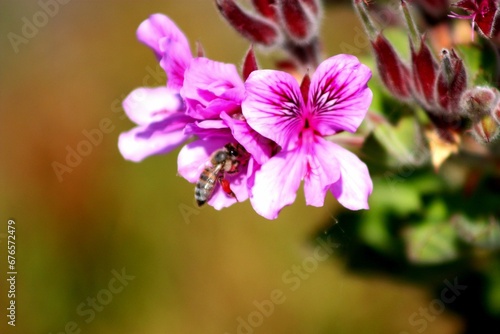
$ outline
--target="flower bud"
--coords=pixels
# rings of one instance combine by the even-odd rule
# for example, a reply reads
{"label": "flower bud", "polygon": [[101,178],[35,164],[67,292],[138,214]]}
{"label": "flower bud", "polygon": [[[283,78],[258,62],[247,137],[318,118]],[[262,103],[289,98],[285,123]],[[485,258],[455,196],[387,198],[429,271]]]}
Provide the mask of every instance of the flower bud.
{"label": "flower bud", "polygon": [[279,13],[282,21],[282,25],[289,37],[300,43],[305,43],[317,36],[318,32],[318,23],[319,21],[313,10],[316,7],[311,7],[305,3],[309,2],[313,5],[314,1],[300,0],[279,0],[278,5]]}
{"label": "flower bud", "polygon": [[278,22],[278,18],[276,4],[276,0],[252,0],[253,7],[263,16],[277,23]]}
{"label": "flower bud", "polygon": [[487,87],[481,87],[477,86],[477,87],[472,88],[465,91],[462,96],[460,106],[461,104],[461,112],[467,117],[474,123],[480,122],[484,117],[491,115],[494,109],[497,105],[498,97],[498,92],[495,88]]}
{"label": "flower bud", "polygon": [[442,108],[450,113],[454,113],[459,107],[461,97],[467,85],[467,76],[463,62],[458,56],[453,49],[449,51],[443,48],[442,53],[442,59],[437,81],[436,90],[437,99],[439,104]]}
{"label": "flower bud", "polygon": [[258,44],[262,44],[266,46],[277,45],[281,40],[281,34],[279,29],[272,21],[260,16],[253,15],[244,10],[232,0],[216,0],[217,8],[231,26],[242,35],[253,43]]}
{"label": "flower bud", "polygon": [[242,76],[244,80],[246,80],[250,74],[252,72],[259,69],[257,63],[253,49],[252,45],[248,51],[244,59],[244,61],[242,71]]}
{"label": "flower bud", "polygon": [[425,42],[425,37],[420,38],[420,46],[418,50],[415,50],[415,46],[411,43],[411,55],[413,78],[416,98],[428,108],[435,106],[435,94],[434,96],[436,81],[437,64],[431,52]]}
{"label": "flower bud", "polygon": [[408,80],[410,73],[409,69],[401,60],[392,46],[383,35],[379,34],[372,44],[376,58],[377,67],[382,80],[389,91],[398,98],[406,100],[411,98],[411,94],[410,80]]}

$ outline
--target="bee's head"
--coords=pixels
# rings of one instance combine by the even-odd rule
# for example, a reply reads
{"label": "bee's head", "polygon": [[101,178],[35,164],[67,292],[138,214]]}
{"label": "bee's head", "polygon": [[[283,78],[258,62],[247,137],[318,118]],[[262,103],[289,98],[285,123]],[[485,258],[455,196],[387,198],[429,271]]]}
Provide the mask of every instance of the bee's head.
{"label": "bee's head", "polygon": [[226,144],[225,147],[230,157],[235,157],[239,156],[239,153],[237,147],[233,144]]}
{"label": "bee's head", "polygon": [[213,160],[217,163],[217,164],[225,162],[228,158],[228,152],[221,150],[215,153]]}

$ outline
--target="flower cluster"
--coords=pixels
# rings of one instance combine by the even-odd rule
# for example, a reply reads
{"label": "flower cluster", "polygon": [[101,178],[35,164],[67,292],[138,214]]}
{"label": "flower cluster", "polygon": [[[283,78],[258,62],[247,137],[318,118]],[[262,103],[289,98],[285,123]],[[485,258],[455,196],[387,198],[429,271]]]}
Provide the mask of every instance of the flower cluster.
{"label": "flower cluster", "polygon": [[[167,85],[160,87],[135,89],[123,102],[124,111],[137,126],[119,136],[119,150],[126,159],[138,162],[149,156],[167,153],[184,144],[178,155],[178,173],[188,181],[196,184],[196,199],[200,205],[206,202],[218,210],[249,198],[257,213],[269,219],[275,219],[282,208],[293,203],[300,185],[303,180],[306,204],[321,207],[329,190],[343,206],[353,210],[368,209],[368,198],[372,191],[372,183],[367,167],[357,156],[331,141],[331,136],[344,131],[355,132],[364,118],[371,103],[372,93],[367,84],[371,76],[371,70],[351,55],[337,55],[323,61],[315,68],[309,68],[310,75],[305,73],[301,82],[287,72],[258,69],[252,47],[246,55],[241,77],[236,66],[205,58],[202,51],[193,56],[187,38],[167,16],[156,13],[140,24],[137,33],[138,39],[152,49],[167,75]],[[265,11],[264,5],[269,5],[268,9],[276,8],[271,1],[256,1],[267,21],[258,18],[259,27],[278,27],[274,12]],[[314,1],[291,1],[297,14],[299,8],[309,15],[318,4]],[[218,1],[220,10],[229,8],[231,1]],[[246,30],[256,32],[255,26],[248,19]],[[284,30],[275,30],[281,34]]]}
{"label": "flower cluster", "polygon": [[[471,132],[477,140],[484,143],[490,143],[500,131],[500,126],[495,117],[496,110],[500,108],[498,103],[500,95],[494,87],[469,86],[467,71],[463,61],[454,49],[441,49],[441,58],[438,62],[426,42],[426,36],[420,34],[410,12],[407,2],[402,0],[401,4],[409,33],[409,41],[411,53],[410,63],[406,64],[400,57],[391,44],[380,31],[376,29],[371,19],[365,3],[361,0],[354,0],[354,4],[370,38],[381,79],[390,93],[401,101],[410,102],[416,102],[425,111],[432,122],[441,139],[454,144],[462,133]],[[454,4],[458,7],[475,12],[470,18],[475,19],[483,33],[489,36],[496,29],[493,18],[496,14],[498,5],[492,1],[485,0],[481,1],[465,0]],[[453,13],[454,18],[466,18]],[[482,93],[486,90],[489,94]]]}

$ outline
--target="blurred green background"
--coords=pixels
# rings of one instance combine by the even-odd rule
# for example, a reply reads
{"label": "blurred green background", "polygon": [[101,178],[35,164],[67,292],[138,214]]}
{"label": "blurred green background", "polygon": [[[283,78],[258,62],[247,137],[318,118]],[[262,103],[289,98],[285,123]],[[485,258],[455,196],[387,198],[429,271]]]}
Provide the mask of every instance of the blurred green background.
{"label": "blurred green background", "polygon": [[[419,313],[421,309],[436,307],[435,297],[425,284],[417,284],[387,274],[351,272],[343,259],[333,255],[312,269],[294,292],[283,279],[284,274],[313,256],[318,232],[335,229],[340,237],[340,248],[348,252],[355,239],[349,232],[349,220],[335,221],[340,209],[330,194],[323,208],[306,207],[301,191],[295,204],[284,209],[277,221],[268,221],[258,216],[246,202],[218,212],[209,207],[197,209],[193,199],[193,186],[176,174],[176,151],[168,155],[152,157],[139,164],[125,161],[117,150],[117,135],[133,126],[120,109],[121,100],[146,79],[150,86],[162,85],[166,80],[151,51],[136,40],[135,31],[138,25],[151,14],[159,12],[169,15],[187,35],[191,42],[200,41],[211,59],[239,64],[249,46],[219,18],[212,0],[173,1],[163,0],[75,0],[59,5],[57,12],[15,51],[8,37],[11,32],[21,36],[25,18],[31,22],[42,9],[37,1],[0,0],[0,129],[1,171],[0,278],[0,333],[304,333],[416,333],[424,325],[415,321],[425,319],[425,333],[459,333],[463,327],[462,318],[447,308],[427,319]],[[360,55],[369,51],[368,45],[360,39],[360,27],[351,7],[343,3],[330,5],[325,9],[322,31],[326,56],[348,51]],[[16,327],[7,326],[7,219],[16,221]],[[84,132],[98,129],[103,120],[111,124],[101,141],[59,178],[54,170],[54,161],[65,165],[69,148],[76,149],[86,139]],[[274,290],[282,291],[284,300],[269,315],[255,316],[258,303],[270,299]],[[123,271],[130,277],[122,286],[114,277]],[[241,327],[240,319],[259,324],[249,329]],[[453,281],[455,275],[443,271],[439,279]],[[257,53],[262,65],[266,63],[265,53]],[[89,304],[93,298],[98,302],[94,312]]]}

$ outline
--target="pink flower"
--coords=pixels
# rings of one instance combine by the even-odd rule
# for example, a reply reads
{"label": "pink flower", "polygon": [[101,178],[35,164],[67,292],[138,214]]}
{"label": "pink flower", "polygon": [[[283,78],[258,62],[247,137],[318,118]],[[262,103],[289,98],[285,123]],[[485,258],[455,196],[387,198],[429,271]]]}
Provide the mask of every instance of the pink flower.
{"label": "pink flower", "polygon": [[449,16],[453,18],[466,19],[471,19],[472,23],[472,39],[474,39],[474,29],[477,24],[479,29],[485,36],[490,38],[497,33],[498,25],[500,25],[500,14],[498,14],[498,0],[462,0],[452,5],[469,12],[469,15],[460,15],[452,12]]}
{"label": "pink flower", "polygon": [[309,86],[306,79],[301,87],[289,73],[271,70],[258,70],[251,73],[245,84],[247,93],[242,105],[242,112],[250,127],[263,136],[277,143],[283,149],[267,161],[256,171],[250,199],[255,210],[267,219],[275,219],[282,208],[294,202],[300,184],[303,179],[306,205],[323,206],[326,191],[330,190],[342,205],[353,210],[368,209],[368,197],[372,191],[372,183],[367,167],[357,156],[338,145],[324,138],[343,131],[355,132],[362,121],[371,103],[372,93],[367,84],[371,76],[369,68],[359,62],[356,57],[348,55],[337,55],[322,62],[313,75]]}
{"label": "pink flower", "polygon": [[167,87],[146,88],[146,87],[139,88],[130,93],[123,102],[123,107],[128,117],[139,126],[127,132],[120,134],[118,143],[119,149],[124,158],[136,162],[142,161],[146,157],[156,154],[163,154],[169,152],[188,139],[190,135],[184,133],[184,128],[195,120],[185,114],[185,106],[180,94],[184,79],[184,73],[192,57],[187,39],[175,24],[167,17],[161,14],[154,14],[140,24],[137,30],[137,38],[152,49],[158,59],[162,58],[160,64],[166,72],[168,80]]}

